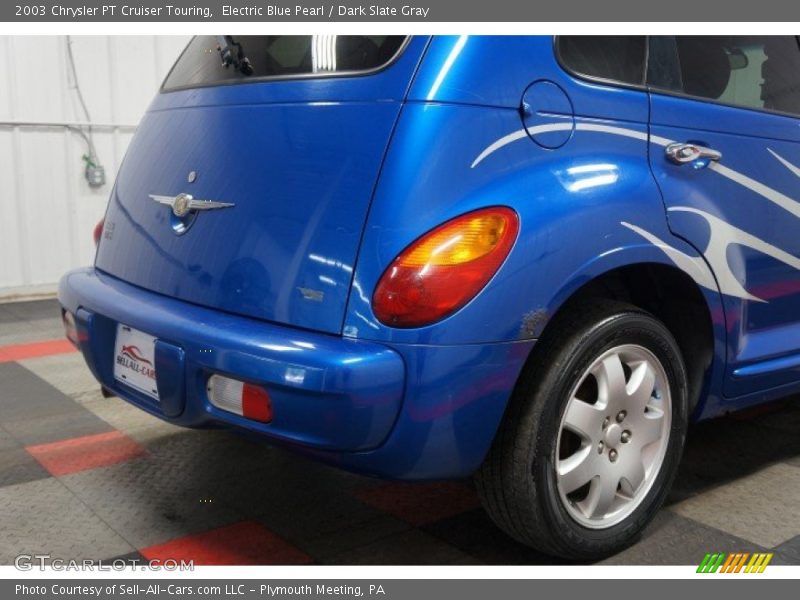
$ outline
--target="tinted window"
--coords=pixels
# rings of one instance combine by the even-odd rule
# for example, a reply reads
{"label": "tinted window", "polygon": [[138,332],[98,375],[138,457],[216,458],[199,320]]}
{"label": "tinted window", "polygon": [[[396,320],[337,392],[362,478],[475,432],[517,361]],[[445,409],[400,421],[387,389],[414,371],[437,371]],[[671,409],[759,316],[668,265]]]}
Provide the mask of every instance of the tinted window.
{"label": "tinted window", "polygon": [[559,57],[564,67],[573,72],[581,75],[630,84],[640,85],[644,83],[646,36],[559,36],[557,40]]}
{"label": "tinted window", "polygon": [[405,36],[364,36],[317,35],[313,36],[197,36],[190,43],[169,74],[164,85],[165,90],[186,87],[242,82],[260,78],[275,78],[295,76],[322,76],[336,73],[361,72],[378,68],[386,64],[396,55],[405,40]]}
{"label": "tinted window", "polygon": [[678,63],[675,36],[648,36],[647,73],[647,82],[649,86],[665,89],[678,90],[682,89],[682,82],[680,68]]}
{"label": "tinted window", "polygon": [[795,36],[676,36],[675,45],[680,75],[678,85],[664,86],[687,94],[731,104],[800,114],[800,50]]}

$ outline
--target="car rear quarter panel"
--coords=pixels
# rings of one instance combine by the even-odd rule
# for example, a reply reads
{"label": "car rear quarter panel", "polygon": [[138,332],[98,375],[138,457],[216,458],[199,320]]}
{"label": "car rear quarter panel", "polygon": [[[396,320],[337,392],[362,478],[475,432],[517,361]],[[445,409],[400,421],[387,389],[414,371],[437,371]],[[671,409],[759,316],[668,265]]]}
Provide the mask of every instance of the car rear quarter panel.
{"label": "car rear quarter panel", "polygon": [[[623,89],[576,80],[561,69],[553,55],[552,38],[468,39],[455,59],[450,59],[458,38],[432,41],[400,118],[379,180],[361,247],[345,322],[344,334],[398,344],[456,345],[505,342],[537,338],[564,301],[589,280],[618,267],[644,262],[676,266],[659,244],[644,238],[626,225],[649,231],[694,259],[698,252],[670,234],[661,197],[648,165],[647,95],[644,91]],[[520,234],[507,260],[486,287],[469,304],[441,322],[414,330],[384,327],[371,312],[371,294],[385,268],[409,243],[440,223],[471,210],[492,205],[509,205],[520,216]],[[525,135],[519,108],[524,91],[533,80],[550,79],[566,91],[573,105],[575,127],[567,144],[556,150],[545,149]],[[724,316],[716,290],[703,288],[718,341],[710,391],[717,390],[724,356]],[[522,134],[503,146],[496,143],[517,132]],[[693,277],[713,281],[708,270]],[[440,75],[450,62],[449,72]]]}

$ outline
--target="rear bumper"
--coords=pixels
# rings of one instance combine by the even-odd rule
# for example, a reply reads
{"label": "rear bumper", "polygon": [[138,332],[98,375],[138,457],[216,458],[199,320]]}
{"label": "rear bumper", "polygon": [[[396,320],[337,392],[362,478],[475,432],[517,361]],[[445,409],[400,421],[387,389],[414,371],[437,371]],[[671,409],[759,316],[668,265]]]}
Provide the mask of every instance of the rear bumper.
{"label": "rear bumper", "polygon": [[[98,381],[127,401],[160,418],[188,427],[229,426],[294,446],[321,459],[359,472],[403,478],[431,478],[465,476],[478,467],[489,447],[532,341],[462,346],[390,345],[305,331],[227,314],[148,292],[90,268],[70,272],[60,281],[59,298],[62,306],[76,317],[80,349]],[[157,336],[155,364],[160,403],[113,379],[113,358],[117,322]],[[272,397],[274,418],[266,425],[214,407],[206,395],[206,382],[214,372],[265,386]]]}

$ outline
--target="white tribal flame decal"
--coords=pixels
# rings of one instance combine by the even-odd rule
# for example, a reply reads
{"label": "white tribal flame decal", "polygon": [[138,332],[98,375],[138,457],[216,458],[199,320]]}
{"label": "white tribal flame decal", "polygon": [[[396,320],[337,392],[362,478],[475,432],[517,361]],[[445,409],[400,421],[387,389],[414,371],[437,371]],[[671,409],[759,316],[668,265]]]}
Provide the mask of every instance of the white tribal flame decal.
{"label": "white tribal flame decal", "polygon": [[[711,214],[695,208],[679,206],[670,208],[671,212],[693,213],[702,217],[709,224],[710,236],[703,255],[713,269],[713,275],[704,260],[698,256],[692,256],[670,245],[653,234],[633,224],[622,221],[623,226],[633,231],[659,248],[680,268],[692,277],[700,286],[732,296],[758,302],[767,302],[749,293],[733,272],[727,258],[727,250],[732,245],[740,245],[759,251],[800,271],[800,259],[742,230]],[[788,196],[720,163],[712,162],[707,166],[710,170],[758,194],[797,217],[800,217],[800,203]],[[484,149],[471,164],[472,169],[491,155],[507,145],[532,135],[570,129],[574,126],[569,123],[552,123],[516,131],[497,140]],[[647,141],[648,135],[642,131],[594,123],[576,123],[575,130],[617,135]],[[767,147],[769,153],[794,174],[800,178],[800,169]],[[671,144],[674,140],[650,135],[649,142],[663,147]]]}
{"label": "white tribal flame decal", "polygon": [[[800,259],[742,230],[735,227],[713,215],[692,207],[672,207],[669,211],[693,213],[703,217],[709,225],[710,237],[706,248],[702,253],[711,266],[720,290],[723,294],[759,302],[767,302],[751,294],[745,289],[731,269],[727,256],[728,247],[733,244],[751,248],[787,264],[800,271]],[[709,289],[716,291],[717,287],[711,274],[703,271],[696,262],[703,262],[699,257],[693,257],[682,252],[645,230],[625,222],[620,224],[632,230],[663,250],[676,265],[693,277],[698,284]]]}

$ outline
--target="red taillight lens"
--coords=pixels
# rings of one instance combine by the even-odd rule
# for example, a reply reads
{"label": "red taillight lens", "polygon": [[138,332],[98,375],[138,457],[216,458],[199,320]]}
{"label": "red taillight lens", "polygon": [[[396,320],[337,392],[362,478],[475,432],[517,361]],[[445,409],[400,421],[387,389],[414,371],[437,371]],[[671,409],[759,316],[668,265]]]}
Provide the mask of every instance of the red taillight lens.
{"label": "red taillight lens", "polygon": [[519,224],[517,213],[508,207],[491,207],[462,215],[443,224],[424,235],[404,250],[385,271],[378,283],[373,298],[373,312],[382,323],[395,327],[416,327],[426,325],[445,317],[465,305],[484,287],[504,261],[516,240]]}
{"label": "red taillight lens", "polygon": [[104,219],[101,219],[94,228],[93,233],[93,237],[95,245],[99,244],[100,239],[103,231],[104,225]]}

